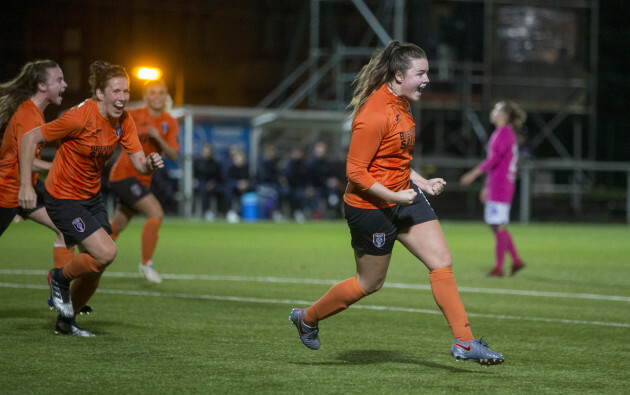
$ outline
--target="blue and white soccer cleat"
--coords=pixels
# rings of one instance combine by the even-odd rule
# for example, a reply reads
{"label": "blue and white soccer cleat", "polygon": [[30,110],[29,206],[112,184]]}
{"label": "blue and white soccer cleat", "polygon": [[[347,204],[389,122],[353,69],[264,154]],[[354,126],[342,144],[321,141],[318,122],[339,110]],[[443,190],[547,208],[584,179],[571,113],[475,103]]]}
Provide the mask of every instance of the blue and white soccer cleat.
{"label": "blue and white soccer cleat", "polygon": [[301,340],[304,345],[311,349],[316,350],[320,348],[320,341],[318,337],[319,330],[317,325],[313,327],[306,325],[303,321],[305,309],[297,308],[292,310],[289,319],[296,327]]}
{"label": "blue and white soccer cleat", "polygon": [[84,337],[93,337],[96,336],[92,333],[79,327],[74,317],[70,318],[63,317],[62,315],[58,315],[55,324],[55,331],[60,334]]}
{"label": "blue and white soccer cleat", "polygon": [[[93,312],[93,308],[91,306],[87,305],[86,305],[80,310],[79,314],[82,315],[89,315]],[[51,297],[49,297],[47,301],[50,310],[54,310],[55,308]]]}
{"label": "blue and white soccer cleat", "polygon": [[497,365],[504,362],[504,358],[501,354],[494,352],[488,348],[488,343],[477,338],[467,342],[462,342],[456,339],[455,340],[451,349],[451,355],[455,357],[456,360],[468,360],[477,362],[483,365]]}
{"label": "blue and white soccer cleat", "polygon": [[54,307],[63,317],[70,318],[74,318],[74,313],[70,295],[70,283],[63,275],[60,269],[50,269],[47,279],[50,289],[50,296]]}

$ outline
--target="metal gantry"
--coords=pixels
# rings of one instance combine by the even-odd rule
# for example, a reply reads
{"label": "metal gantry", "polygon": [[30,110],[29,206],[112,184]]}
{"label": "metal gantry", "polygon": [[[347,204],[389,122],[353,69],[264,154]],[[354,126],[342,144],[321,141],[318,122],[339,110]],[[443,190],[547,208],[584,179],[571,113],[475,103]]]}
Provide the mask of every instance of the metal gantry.
{"label": "metal gantry", "polygon": [[[529,145],[543,152],[542,157],[567,163],[597,160],[597,80],[599,0],[403,0],[381,1],[357,0],[310,0],[308,55],[257,107],[290,110],[296,108],[321,109],[345,112],[351,93],[351,81],[377,48],[382,48],[392,39],[405,41],[411,25],[426,22],[416,11],[420,10],[430,15],[434,9],[465,4],[480,8],[477,23],[482,25],[482,59],[469,60],[445,57],[430,58],[432,84],[419,103],[412,106],[417,125],[417,148],[423,155],[436,157],[453,155],[448,150],[454,136],[461,148],[459,155],[469,159],[482,157],[490,129],[488,115],[495,102],[501,99],[516,100],[528,113]],[[544,46],[554,44],[553,33],[560,36],[566,32],[577,53],[568,61],[555,61],[553,57],[567,54],[542,52],[543,61],[506,63],[501,45],[514,44],[509,35],[522,39],[521,45],[539,44]],[[582,192],[593,184],[595,173],[587,171],[584,166],[572,166],[571,205],[580,210]],[[523,38],[523,29],[538,21],[540,28],[533,36]],[[426,36],[419,39],[428,43],[433,37]],[[556,31],[547,30],[556,25]]]}
{"label": "metal gantry", "polygon": [[[408,24],[418,23],[414,15],[409,13],[410,6],[434,8],[449,3],[472,3],[482,7],[483,43],[483,59],[477,62],[457,59],[429,59],[433,69],[437,70],[433,81],[448,83],[458,88],[437,92],[431,87],[419,105],[414,110],[420,130],[428,124],[437,135],[433,147],[422,147],[434,154],[444,154],[444,119],[455,113],[459,114],[459,129],[464,139],[476,138],[477,143],[468,144],[466,156],[479,155],[479,147],[485,144],[488,124],[485,119],[496,100],[514,98],[529,112],[537,133],[531,137],[531,143],[537,146],[546,141],[553,148],[555,156],[567,159],[596,159],[597,121],[596,102],[598,50],[597,46],[599,0],[416,0],[369,1],[361,0],[310,0],[308,56],[268,95],[259,103],[258,108],[277,108],[287,110],[305,106],[312,109],[344,110],[350,97],[350,83],[360,68],[378,48],[382,48],[392,39],[405,41]],[[498,12],[506,7],[554,10],[559,14],[577,12],[587,21],[577,21],[588,29],[588,38],[580,49],[587,54],[577,75],[563,74],[563,65],[543,68],[535,75],[530,72],[525,75],[500,69],[497,46]],[[573,130],[573,143],[569,146],[555,135],[554,131],[565,122],[571,123]],[[519,91],[537,89],[560,96],[552,100],[519,97]],[[361,30],[348,37],[347,29]]]}

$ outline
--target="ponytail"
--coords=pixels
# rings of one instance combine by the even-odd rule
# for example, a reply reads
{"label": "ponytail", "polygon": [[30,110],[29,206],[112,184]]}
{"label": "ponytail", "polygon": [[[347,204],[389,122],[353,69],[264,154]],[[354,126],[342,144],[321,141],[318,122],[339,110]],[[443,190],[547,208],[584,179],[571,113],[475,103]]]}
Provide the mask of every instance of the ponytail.
{"label": "ponytail", "polygon": [[524,123],[527,118],[527,114],[519,105],[512,101],[503,101],[499,103],[502,104],[502,109],[506,114],[508,118],[508,122],[512,127],[516,131],[520,130]]}

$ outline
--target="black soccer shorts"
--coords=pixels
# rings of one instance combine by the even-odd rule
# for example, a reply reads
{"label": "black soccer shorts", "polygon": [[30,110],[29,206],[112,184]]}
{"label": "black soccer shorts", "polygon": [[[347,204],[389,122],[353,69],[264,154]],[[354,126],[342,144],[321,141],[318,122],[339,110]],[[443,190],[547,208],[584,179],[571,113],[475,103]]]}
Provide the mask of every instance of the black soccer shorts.
{"label": "black soccer shorts", "polygon": [[117,197],[118,203],[125,205],[132,209],[136,202],[152,192],[135,177],[130,177],[114,182],[109,182],[109,188]]}
{"label": "black soccer shorts", "polygon": [[350,230],[352,248],[360,255],[365,254],[379,256],[387,255],[392,252],[395,241],[399,232],[408,229],[414,225],[438,219],[436,215],[425,196],[415,184],[411,183],[411,187],[418,193],[412,204],[407,206],[401,205],[395,205],[391,207],[382,209],[361,209],[344,204],[345,216]]}
{"label": "black soccer shorts", "polygon": [[112,231],[109,221],[106,207],[100,193],[88,200],[57,199],[53,197],[45,190],[44,197],[45,204],[49,216],[57,228],[63,233],[66,245],[69,248],[81,242],[98,230],[102,228],[110,235]]}

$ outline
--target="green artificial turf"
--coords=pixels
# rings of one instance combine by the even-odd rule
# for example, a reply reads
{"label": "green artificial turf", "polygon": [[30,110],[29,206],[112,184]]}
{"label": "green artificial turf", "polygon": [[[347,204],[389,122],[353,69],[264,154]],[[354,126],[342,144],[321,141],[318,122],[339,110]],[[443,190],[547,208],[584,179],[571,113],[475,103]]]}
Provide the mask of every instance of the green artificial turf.
{"label": "green artificial turf", "polygon": [[506,363],[486,368],[470,362],[456,362],[450,355],[452,335],[432,296],[426,268],[397,244],[384,288],[345,311],[320,323],[321,350],[311,351],[302,345],[288,317],[292,307],[305,307],[323,295],[333,283],[354,275],[354,259],[345,222],[227,224],[165,219],[153,262],[164,278],[163,284],[151,284],[139,276],[141,219],[135,219],[117,241],[118,257],[105,273],[99,289],[89,303],[94,309],[93,315],[77,317],[79,324],[97,336],[88,339],[53,334],[55,313],[48,309],[45,273],[52,265],[53,232],[29,221],[12,225],[0,239],[0,372],[0,392],[7,393],[392,393],[626,393],[630,379],[628,335],[630,331],[630,227],[622,225],[556,224],[510,225],[510,229],[527,267],[514,277],[486,278],[494,259],[492,234],[481,222],[442,223],[454,260],[454,271],[474,334],[487,340],[493,349],[504,354]]}

